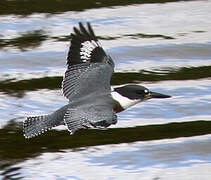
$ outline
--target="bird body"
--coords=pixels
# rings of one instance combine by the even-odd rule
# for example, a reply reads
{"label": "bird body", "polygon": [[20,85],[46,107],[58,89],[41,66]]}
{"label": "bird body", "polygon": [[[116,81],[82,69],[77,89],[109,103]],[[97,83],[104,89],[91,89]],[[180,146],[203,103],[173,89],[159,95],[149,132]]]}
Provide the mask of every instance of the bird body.
{"label": "bird body", "polygon": [[111,91],[110,83],[111,77],[114,71],[114,63],[111,57],[106,54],[95,35],[91,25],[87,22],[87,30],[82,23],[79,23],[79,29],[74,27],[74,33],[71,34],[71,43],[67,58],[67,69],[64,76],[62,87],[63,95],[69,100],[68,104],[62,107],[51,114],[42,116],[28,117],[23,124],[24,136],[27,138],[33,137],[42,133],[54,127],[61,125],[66,125],[71,134],[73,134],[80,129],[95,128],[104,128],[117,123],[117,118],[116,113],[120,112],[142,101],[152,98],[166,98],[170,96],[152,92],[143,86],[133,85],[128,85],[115,88]]}

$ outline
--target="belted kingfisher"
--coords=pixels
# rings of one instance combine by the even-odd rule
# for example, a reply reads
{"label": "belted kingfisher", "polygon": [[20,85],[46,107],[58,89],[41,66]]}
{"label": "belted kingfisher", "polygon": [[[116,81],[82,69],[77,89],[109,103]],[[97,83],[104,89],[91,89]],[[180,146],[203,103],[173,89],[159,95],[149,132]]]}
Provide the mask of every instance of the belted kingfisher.
{"label": "belted kingfisher", "polygon": [[80,129],[95,128],[104,128],[117,123],[117,116],[116,114],[142,101],[154,98],[169,98],[170,96],[150,91],[149,89],[139,85],[127,85],[111,89],[110,82],[111,77],[114,71],[114,63],[111,57],[105,53],[96,36],[89,22],[86,29],[81,22],[79,24],[79,28],[73,27],[74,32],[70,34],[71,42],[67,58],[67,69],[63,78],[62,87],[63,95],[69,100],[68,104],[62,107],[51,114],[42,116],[28,117],[23,123],[23,129],[25,138],[30,138],[38,135],[54,127],[61,125],[66,125],[71,135],[72,134]]}

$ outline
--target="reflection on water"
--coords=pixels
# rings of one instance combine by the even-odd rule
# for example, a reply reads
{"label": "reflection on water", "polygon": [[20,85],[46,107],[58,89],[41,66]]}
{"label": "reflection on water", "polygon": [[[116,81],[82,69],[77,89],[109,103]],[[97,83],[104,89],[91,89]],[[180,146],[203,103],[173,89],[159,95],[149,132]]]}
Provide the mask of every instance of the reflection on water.
{"label": "reflection on water", "polygon": [[[199,120],[211,120],[211,101],[210,90],[211,92],[210,80],[202,79],[201,80],[177,81],[164,81],[156,83],[151,83],[147,82],[144,85],[153,91],[161,92],[165,94],[169,94],[173,96],[173,97],[169,99],[161,100],[153,99],[143,103],[138,104],[132,108],[119,114],[119,123],[114,127],[122,127],[151,124],[156,124],[174,122],[188,121]],[[7,95],[1,94],[1,98],[0,101],[1,105],[0,109],[1,117],[1,127],[11,119],[18,117],[28,116],[38,114],[47,114],[51,112],[68,103],[66,99],[64,98],[60,89],[56,90],[48,90],[30,91],[24,94],[17,94],[17,97],[15,96],[8,97]]]}
{"label": "reflection on water", "polygon": [[[75,2],[70,1],[66,0],[61,1],[53,0],[44,0],[46,1],[38,0],[25,1],[23,0],[15,0],[11,1],[3,0],[1,2],[0,11],[0,15],[9,14],[26,15],[34,13],[50,13],[54,14],[69,11],[81,11],[86,9],[95,8],[108,7],[124,5],[136,4],[157,3],[162,3],[180,1],[182,0],[142,0],[141,2],[137,0],[133,0],[132,2],[127,0],[121,0],[115,1],[109,0],[105,1],[101,0],[96,1],[94,0],[90,0],[85,2],[82,0],[78,0],[77,3]],[[52,6],[47,6],[45,5],[49,4]],[[30,5],[33,4],[33,6]]]}
{"label": "reflection on water", "polygon": [[[210,10],[211,0],[205,1],[153,1],[98,1],[77,2],[69,1],[13,1],[1,1],[0,12],[0,112],[0,179],[85,179],[141,179],[145,180],[174,179],[188,180],[210,179],[211,156],[210,152],[211,112],[210,80],[211,74],[211,68],[210,21],[211,17]],[[95,130],[81,131],[72,136],[62,126],[33,139],[25,140],[22,134],[22,122],[27,115],[42,114],[47,114],[68,103],[60,90],[62,78],[66,67],[65,62],[69,44],[69,34],[78,21],[91,22],[103,46],[114,59],[116,72],[112,78],[112,86],[130,83],[140,83],[152,90],[172,95],[172,98],[164,100],[152,100],[138,104],[127,111],[118,114],[118,123],[105,131]],[[27,16],[18,16],[14,14],[25,15]],[[45,5],[51,3],[50,7]]]}
{"label": "reflection on water", "polygon": [[[211,66],[202,66],[200,67],[190,67],[186,68],[186,67],[174,69],[175,68],[168,68],[156,70],[145,70],[143,69],[139,72],[120,72],[114,73],[111,79],[111,85],[118,85],[130,83],[149,82],[155,82],[171,80],[194,80],[211,77]],[[28,91],[44,89],[60,89],[62,84],[63,76],[55,76],[53,75],[58,75],[58,70],[63,75],[64,73],[64,69],[57,69],[50,72],[48,71],[32,71],[24,72],[23,76],[23,72],[15,73],[11,73],[2,75],[2,81],[0,81],[0,90],[10,95],[20,94],[24,95],[24,92]],[[34,78],[39,77],[41,78]]]}
{"label": "reflection on water", "polygon": [[182,180],[191,179],[206,179],[209,175],[209,169],[211,160],[210,145],[210,135],[196,138],[181,138],[174,140],[166,140],[156,141],[140,142],[116,145],[108,145],[92,147],[85,149],[66,150],[62,152],[52,153],[45,153],[35,158],[27,160],[22,163],[17,164],[12,168],[17,168],[9,174],[21,173],[13,177],[18,177],[20,176],[32,179],[91,179],[106,179],[141,179],[145,180],[152,179],[173,179],[177,180],[178,178]]}
{"label": "reflection on water", "polygon": [[[199,43],[210,42],[209,38],[210,36],[210,8],[211,1],[202,2],[200,1],[191,1],[184,3],[179,2],[159,4],[152,4],[129,6],[122,6],[110,8],[104,8],[89,10],[81,12],[66,12],[49,16],[46,14],[35,14],[22,18],[17,16],[7,15],[1,17],[1,30],[0,28],[1,39],[12,39],[19,36],[21,33],[29,31],[33,32],[36,30],[41,30],[46,33],[44,37],[60,37],[65,37],[69,35],[72,28],[74,26],[80,21],[84,22],[89,21],[93,24],[95,30],[98,36],[103,37],[122,37],[119,39],[115,40],[103,40],[104,47],[109,48],[119,46],[127,46],[163,44],[172,43]],[[45,42],[41,49],[44,50],[48,49],[63,51],[66,45],[64,42],[52,43],[52,41],[58,39],[52,39]],[[161,35],[160,37],[146,38],[142,38],[136,35]],[[175,38],[165,39],[161,37],[169,37],[167,36]],[[132,37],[126,35],[130,35],[131,33]],[[168,19],[166,16],[168,13]],[[137,38],[133,38],[134,35]]]}

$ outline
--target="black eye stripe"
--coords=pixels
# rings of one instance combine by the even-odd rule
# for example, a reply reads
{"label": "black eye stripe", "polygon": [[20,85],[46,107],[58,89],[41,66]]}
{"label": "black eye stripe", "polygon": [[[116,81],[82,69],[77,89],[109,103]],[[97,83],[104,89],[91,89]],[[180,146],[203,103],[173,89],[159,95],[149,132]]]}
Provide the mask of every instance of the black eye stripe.
{"label": "black eye stripe", "polygon": [[146,88],[142,86],[134,85],[128,85],[124,86],[115,88],[115,92],[116,91],[122,95],[129,98],[130,99],[144,99],[144,97],[150,95],[150,91]]}

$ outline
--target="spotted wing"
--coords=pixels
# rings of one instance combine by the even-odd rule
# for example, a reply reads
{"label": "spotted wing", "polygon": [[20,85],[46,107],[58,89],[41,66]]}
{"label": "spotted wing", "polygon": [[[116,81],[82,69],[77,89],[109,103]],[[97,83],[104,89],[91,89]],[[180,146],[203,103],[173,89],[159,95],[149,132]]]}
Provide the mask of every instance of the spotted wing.
{"label": "spotted wing", "polygon": [[[94,63],[103,62],[105,56],[106,57],[107,56],[105,52],[101,46],[90,24],[91,23],[87,23],[87,29],[84,27],[82,23],[79,23],[79,28],[73,27],[74,33],[71,33],[71,39],[70,46],[67,59],[67,65],[70,66],[78,64],[87,63]],[[114,64],[111,58],[109,63]]]}
{"label": "spotted wing", "polygon": [[105,128],[111,125],[112,124],[116,124],[117,120],[117,116],[116,115],[112,110],[113,103],[111,100],[110,103],[98,105],[99,106],[88,106],[84,108],[76,109],[78,108],[74,109],[69,108],[66,113],[64,117],[64,121],[68,128],[72,135],[75,131],[82,129],[93,128]]}
{"label": "spotted wing", "polygon": [[65,97],[72,101],[77,98],[82,98],[89,95],[93,94],[95,95],[101,93],[110,94],[110,81],[112,74],[114,70],[114,65],[113,61],[110,56],[106,55],[103,49],[99,45],[99,43],[89,23],[87,24],[88,30],[85,29],[81,23],[79,23],[80,30],[76,28],[74,28],[75,33],[71,35],[72,37],[70,49],[67,60],[67,64],[68,66],[64,76],[62,90],[63,88],[63,93]]}

